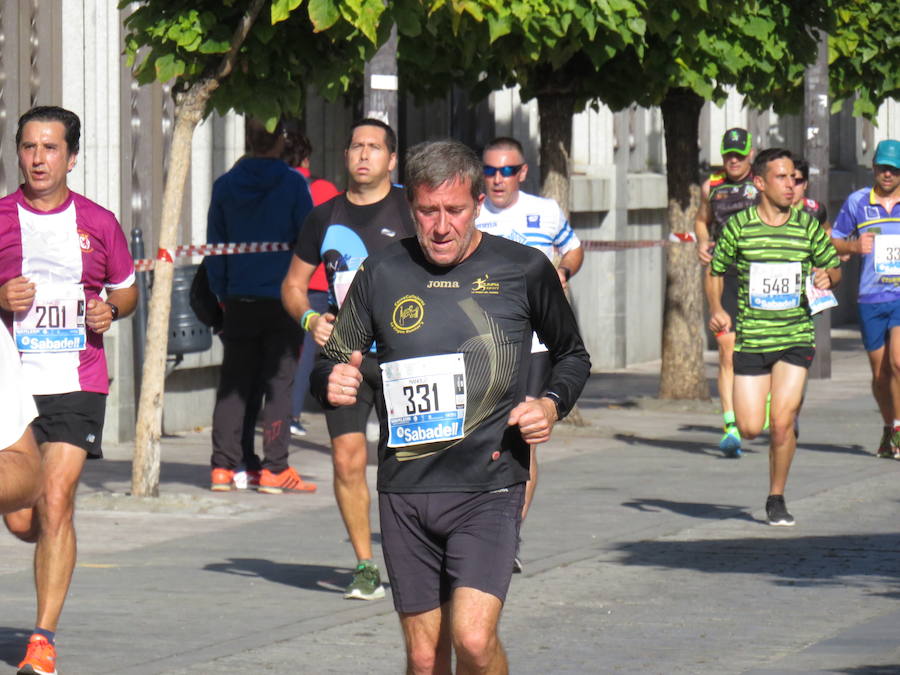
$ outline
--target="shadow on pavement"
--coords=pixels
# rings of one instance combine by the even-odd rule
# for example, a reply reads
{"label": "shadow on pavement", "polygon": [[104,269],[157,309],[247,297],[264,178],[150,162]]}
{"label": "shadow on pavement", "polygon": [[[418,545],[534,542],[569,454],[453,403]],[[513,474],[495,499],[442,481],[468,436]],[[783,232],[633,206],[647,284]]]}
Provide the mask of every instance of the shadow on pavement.
{"label": "shadow on pavement", "polygon": [[[106,459],[99,461],[86,463],[80,482],[93,489],[102,490],[108,489],[107,482],[126,482],[130,485],[132,473],[132,462],[128,460],[119,460]],[[199,466],[195,463],[177,462],[162,462],[160,469],[160,483],[170,483],[208,487],[210,475],[209,467]]]}
{"label": "shadow on pavement", "polygon": [[894,664],[892,665],[876,665],[852,667],[833,671],[834,672],[849,675],[897,675],[900,671],[900,664]]}
{"label": "shadow on pavement", "polygon": [[657,397],[659,387],[659,373],[646,374],[617,372],[591,375],[578,402],[579,407],[587,409],[605,408],[610,406],[633,407],[637,405],[634,399],[642,397]]}
{"label": "shadow on pavement", "polygon": [[25,655],[26,644],[31,634],[31,628],[25,629],[4,626],[0,626],[0,661],[7,663],[12,667],[16,667]]}
{"label": "shadow on pavement", "polygon": [[[717,440],[706,443],[693,440],[689,441],[669,440],[642,437],[633,434],[621,433],[613,435],[613,438],[629,445],[642,445],[680,451],[695,454],[707,455],[732,462],[734,458],[727,458],[718,450]],[[742,452],[747,453],[756,451],[745,446]]]}
{"label": "shadow on pavement", "polygon": [[622,502],[622,506],[634,509],[643,512],[657,512],[665,510],[690,517],[721,520],[731,518],[758,522],[743,506],[689,502],[679,502],[661,499],[651,499],[639,498],[626,502]]}
{"label": "shadow on pavement", "polygon": [[[346,586],[350,583],[353,570],[346,568],[298,563],[285,563],[255,558],[229,558],[228,562],[207,564],[203,570],[247,577],[258,577],[271,582],[302,589],[343,594]],[[388,588],[390,584],[383,582],[384,587]]]}
{"label": "shadow on pavement", "polygon": [[635,542],[619,547],[625,555],[622,564],[693,570],[702,572],[759,575],[772,578],[772,583],[779,586],[793,586],[854,585],[853,577],[877,577],[892,580],[897,586],[878,593],[884,597],[891,597],[900,590],[900,567],[896,563],[900,548],[900,533],[850,535],[782,537],[773,532],[773,536],[689,541],[656,540]]}
{"label": "shadow on pavement", "polygon": [[801,439],[798,443],[797,451],[804,451],[808,450],[816,452],[835,453],[839,453],[866,456],[872,456],[872,452],[865,449],[860,445],[856,444],[850,445],[832,444],[804,443],[801,435]]}

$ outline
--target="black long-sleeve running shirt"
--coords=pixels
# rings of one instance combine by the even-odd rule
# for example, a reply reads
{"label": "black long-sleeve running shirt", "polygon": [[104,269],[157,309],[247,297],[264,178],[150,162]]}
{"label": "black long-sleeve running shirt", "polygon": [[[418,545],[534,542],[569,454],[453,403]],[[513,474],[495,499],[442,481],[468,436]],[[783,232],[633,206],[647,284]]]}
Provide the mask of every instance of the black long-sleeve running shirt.
{"label": "black long-sleeve running shirt", "polygon": [[[489,491],[528,480],[528,447],[517,428],[506,425],[510,410],[525,398],[525,371],[520,367],[530,355],[532,329],[549,349],[553,370],[548,388],[559,396],[561,417],[574,405],[590,373],[590,360],[555,270],[542,252],[484,233],[476,251],[453,267],[434,266],[426,260],[415,237],[404,239],[369,257],[359,270],[310,381],[315,395],[327,405],[327,378],[335,363],[347,362],[353,350],[367,351],[374,340],[378,362],[385,374],[384,386],[396,394],[388,410],[383,399],[378,401],[381,424],[378,479],[379,492]],[[412,369],[418,377],[396,380],[398,370],[389,364],[411,358],[453,354],[442,361],[465,363],[452,374],[429,374],[427,367]]]}

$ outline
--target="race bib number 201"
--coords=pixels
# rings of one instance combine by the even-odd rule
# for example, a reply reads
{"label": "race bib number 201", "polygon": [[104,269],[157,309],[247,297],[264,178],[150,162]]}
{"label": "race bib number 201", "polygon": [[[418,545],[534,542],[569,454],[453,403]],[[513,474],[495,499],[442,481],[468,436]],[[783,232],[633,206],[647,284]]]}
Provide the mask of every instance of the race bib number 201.
{"label": "race bib number 201", "polygon": [[383,392],[387,411],[389,434],[388,447],[398,448],[427,443],[463,438],[466,410],[466,384],[464,358],[462,354],[457,353],[400,360],[382,364]]}
{"label": "race bib number 201", "polygon": [[76,284],[43,284],[37,286],[34,302],[29,310],[16,313],[13,328],[16,345],[19,351],[33,353],[50,352],[80,351],[86,349],[85,308],[85,299],[82,287]]}

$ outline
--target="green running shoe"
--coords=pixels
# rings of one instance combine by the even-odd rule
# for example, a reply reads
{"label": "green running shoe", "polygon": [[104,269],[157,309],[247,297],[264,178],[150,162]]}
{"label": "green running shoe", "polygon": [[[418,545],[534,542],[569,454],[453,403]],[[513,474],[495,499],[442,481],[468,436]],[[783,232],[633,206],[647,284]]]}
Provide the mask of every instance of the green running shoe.
{"label": "green running shoe", "polygon": [[378,568],[373,562],[360,562],[353,575],[353,580],[347,588],[344,595],[344,599],[377,600],[385,597],[385,589],[381,582],[380,575]]}
{"label": "green running shoe", "polygon": [[891,427],[886,426],[884,428],[882,437],[878,448],[875,454],[876,457],[881,458],[887,458],[889,459],[894,457],[893,448],[892,449],[893,433]]}
{"label": "green running shoe", "polygon": [[725,432],[719,444],[719,448],[727,458],[738,458],[742,455],[741,444],[741,437],[736,425],[729,425],[725,427]]}
{"label": "green running shoe", "polygon": [[889,456],[896,460],[900,460],[900,428],[895,427],[891,430],[890,445],[891,454]]}

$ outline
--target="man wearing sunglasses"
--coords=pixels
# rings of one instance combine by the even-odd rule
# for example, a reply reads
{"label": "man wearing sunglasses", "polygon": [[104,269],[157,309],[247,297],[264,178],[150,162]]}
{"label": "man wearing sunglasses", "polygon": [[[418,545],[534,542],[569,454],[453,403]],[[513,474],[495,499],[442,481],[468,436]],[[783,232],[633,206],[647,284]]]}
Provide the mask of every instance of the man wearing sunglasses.
{"label": "man wearing sunglasses", "polygon": [[[519,189],[529,173],[520,141],[509,137],[498,137],[488,143],[482,155],[486,198],[475,225],[479,230],[524,244],[540,250],[552,261],[558,257],[556,268],[562,286],[566,290],[568,281],[582,266],[584,255],[582,245],[556,201],[527,193]],[[542,397],[550,370],[549,356],[545,346],[534,335],[532,343],[532,354],[528,370],[527,397],[532,398]],[[532,500],[537,480],[536,447],[531,445],[530,478],[527,484],[523,514],[523,520]],[[514,572],[522,572],[522,564],[517,552],[514,565]]]}
{"label": "man wearing sunglasses", "polygon": [[861,255],[858,306],[862,338],[869,357],[872,374],[872,390],[883,419],[883,431],[876,457],[900,459],[900,378],[896,374],[900,368],[900,261],[896,260],[900,252],[900,140],[884,140],[877,145],[873,161],[874,185],[857,190],[848,197],[837,216],[831,236],[839,255]]}
{"label": "man wearing sunglasses", "polygon": [[[733,215],[759,203],[759,194],[754,182],[751,168],[754,157],[752,147],[752,135],[745,129],[731,128],[723,135],[720,150],[723,161],[723,170],[712,174],[702,187],[702,197],[695,221],[699,258],[704,265],[708,265],[712,258],[715,244],[727,220]],[[736,338],[733,329],[714,330],[711,323],[710,328],[715,333],[719,354],[718,386],[723,414],[723,435],[718,446],[726,457],[737,458],[741,456],[741,438],[736,424],[733,400],[733,386],[734,380],[733,359]],[[731,319],[732,328],[737,314],[738,279],[734,267],[721,277],[713,277],[707,269],[703,280],[711,317],[722,311],[727,312]]]}
{"label": "man wearing sunglasses", "polygon": [[793,207],[805,211],[814,217],[826,232],[830,234],[831,230],[831,226],[827,218],[827,210],[825,205],[816,200],[806,197],[806,192],[809,186],[809,163],[805,159],[797,157],[794,161],[794,200]]}

